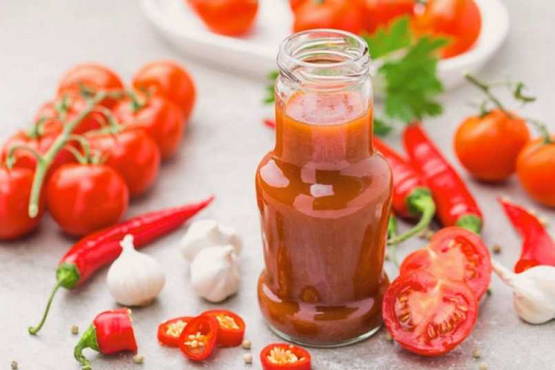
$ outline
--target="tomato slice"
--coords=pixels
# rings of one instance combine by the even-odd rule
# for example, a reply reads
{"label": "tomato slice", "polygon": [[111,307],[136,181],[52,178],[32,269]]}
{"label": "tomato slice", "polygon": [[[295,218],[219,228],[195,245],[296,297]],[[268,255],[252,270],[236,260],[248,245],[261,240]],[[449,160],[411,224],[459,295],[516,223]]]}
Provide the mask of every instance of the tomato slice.
{"label": "tomato slice", "polygon": [[205,315],[201,315],[192,319],[185,327],[179,339],[179,348],[186,357],[194,361],[202,361],[208,358],[213,352],[216,346],[218,330],[218,321],[213,317]]}
{"label": "tomato slice", "polygon": [[233,312],[225,310],[210,310],[205,312],[201,315],[206,315],[214,317],[217,320],[219,325],[217,338],[217,344],[223,347],[233,347],[241,345],[244,337],[245,329],[245,324],[242,318]]}
{"label": "tomato slice", "polygon": [[425,270],[439,277],[457,281],[465,282],[479,300],[487,290],[490,283],[492,270],[491,261],[488,249],[477,234],[459,227],[447,227],[436,233],[427,247],[416,251],[407,256],[400,267],[400,275],[405,275],[416,270]]}
{"label": "tomato slice", "polygon": [[157,339],[158,337],[159,342],[167,346],[174,347],[179,347],[179,339],[184,329],[187,325],[194,317],[178,317],[166,321],[162,323],[158,326]]}
{"label": "tomato slice", "polygon": [[415,353],[426,356],[438,356],[450,351],[470,335],[477,318],[477,301],[472,291],[464,283],[439,278],[428,272],[420,270],[406,275],[400,275],[388,288],[384,296],[383,307],[383,317],[385,325],[392,336],[403,348]]}
{"label": "tomato slice", "polygon": [[309,352],[303,348],[285,343],[272,343],[263,348],[260,354],[260,358],[263,370],[310,370],[311,366],[311,357]]}

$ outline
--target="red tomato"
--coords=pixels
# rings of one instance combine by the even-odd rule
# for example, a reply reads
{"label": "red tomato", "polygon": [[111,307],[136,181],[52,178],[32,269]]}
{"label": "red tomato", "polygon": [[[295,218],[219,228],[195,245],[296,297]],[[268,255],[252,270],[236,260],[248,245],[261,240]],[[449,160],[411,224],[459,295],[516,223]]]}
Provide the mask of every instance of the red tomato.
{"label": "red tomato", "polygon": [[[41,106],[36,115],[36,120],[46,119],[54,122],[60,126],[71,121],[77,117],[79,113],[88,107],[88,104],[82,96],[73,94],[67,94],[62,97],[58,97],[56,100],[48,102]],[[107,120],[104,115],[98,112],[91,112],[81,120],[81,122],[74,128],[73,133],[80,134],[93,130],[97,130],[105,125]],[[57,105],[61,109],[65,109],[65,118],[63,123],[61,121],[62,117],[62,113],[56,109]]]}
{"label": "red tomato", "polygon": [[366,24],[365,7],[363,0],[351,0],[347,1],[343,0],[307,0],[298,5],[294,12],[294,21],[293,30],[296,32],[317,28],[330,28],[343,30],[358,34],[364,30]]}
{"label": "red tomato", "polygon": [[456,56],[465,52],[473,46],[480,35],[482,22],[479,8],[473,0],[428,0],[423,12],[416,17],[415,22],[415,28],[417,32],[424,33],[429,33],[450,38],[450,43],[444,47],[441,53],[443,58],[448,58]]}
{"label": "red tomato", "polygon": [[159,342],[167,346],[172,347],[179,347],[179,339],[184,329],[187,325],[194,317],[178,317],[166,321],[160,324],[158,328],[157,335]]}
{"label": "red tomato", "polygon": [[157,144],[163,160],[173,156],[177,150],[182,138],[186,123],[179,108],[169,100],[159,96],[150,96],[143,106],[136,110],[133,104],[129,100],[124,100],[117,105],[114,109],[114,114],[121,123],[128,126],[139,127],[144,128],[149,135]]}
{"label": "red tomato", "polygon": [[260,354],[260,358],[263,370],[311,370],[311,356],[309,352],[303,348],[293,345],[285,343],[272,343],[263,348]]}
{"label": "red tomato", "polygon": [[525,121],[514,114],[509,115],[499,109],[495,109],[482,116],[472,116],[463,121],[458,128],[454,137],[454,147],[458,158],[464,167],[475,177],[481,180],[491,182],[503,181],[515,172],[517,157],[530,138],[529,130]]}
{"label": "red tomato", "polygon": [[538,139],[531,142],[523,148],[517,159],[517,175],[520,182],[526,191],[533,199],[542,204],[551,207],[555,207],[555,136],[553,136],[547,144],[544,138]]}
{"label": "red tomato", "polygon": [[206,315],[214,317],[217,319],[219,326],[217,344],[223,347],[233,347],[241,345],[244,337],[245,329],[245,324],[242,318],[233,312],[225,310],[210,310],[205,312],[201,315]]}
{"label": "red tomato", "polygon": [[427,247],[413,252],[406,257],[400,267],[400,275],[406,275],[415,270],[425,270],[439,277],[466,283],[475,294],[478,301],[487,290],[490,282],[492,269],[490,256],[487,248],[477,234],[459,227],[447,227],[436,233]]}
{"label": "red tomato", "polygon": [[179,339],[179,348],[186,357],[194,361],[202,361],[208,358],[213,352],[216,346],[218,330],[218,322],[214,317],[201,315],[191,320],[184,329]]}
{"label": "red tomato", "polygon": [[404,348],[419,355],[430,356],[438,356],[450,351],[470,335],[477,318],[477,301],[472,291],[463,283],[437,277],[423,270],[419,270],[406,275],[401,275],[388,287],[383,300],[383,319],[388,331],[397,342]]}
{"label": "red tomato", "polygon": [[[124,86],[118,75],[110,69],[100,64],[94,63],[78,64],[66,72],[63,76],[59,84],[58,91],[58,96],[62,96],[68,93],[75,95],[79,95],[82,87],[95,91],[103,90],[111,92],[123,90]],[[107,98],[101,103],[107,107],[111,107],[116,103],[116,99],[112,98]]]}
{"label": "red tomato", "polygon": [[77,164],[65,164],[53,173],[47,184],[46,193],[47,206],[53,217],[58,224],[66,233],[77,236],[83,236],[102,228],[115,224],[125,212],[128,205],[129,191],[122,177],[110,167],[103,165]]}
{"label": "red tomato", "polygon": [[28,214],[28,206],[34,174],[34,172],[26,168],[16,168],[8,169],[0,166],[0,240],[9,240],[17,238],[27,234],[36,228],[41,219],[42,213],[42,207],[38,216],[34,218],[30,218]]}
{"label": "red tomato", "polygon": [[387,26],[394,19],[401,16],[413,16],[415,11],[415,0],[366,0],[367,22],[367,31],[371,33],[375,32],[378,28]]}
{"label": "red tomato", "polygon": [[128,186],[131,197],[135,197],[140,195],[150,188],[156,179],[158,174],[160,163],[160,152],[157,145],[146,132],[143,128],[129,128],[114,134],[88,135],[89,142],[92,150],[96,150],[100,152],[105,160],[104,164],[112,168],[122,176]]}
{"label": "red tomato", "polygon": [[[0,157],[3,164],[6,161],[11,149],[16,146],[26,147],[41,155],[46,153],[61,132],[61,128],[53,122],[51,124],[47,122],[45,124],[43,133],[35,137],[31,136],[30,132],[21,131],[12,136],[3,147]],[[33,153],[25,149],[16,149],[13,153],[15,161],[12,166],[19,168],[27,168],[34,171],[36,167],[37,159]],[[75,162],[75,156],[68,150],[63,148],[56,156],[48,172],[48,176],[63,164]]]}
{"label": "red tomato", "polygon": [[258,0],[187,0],[188,2],[205,24],[212,32],[229,36],[238,36],[244,34],[251,29],[257,14],[258,8]]}
{"label": "red tomato", "polygon": [[185,120],[189,120],[196,98],[196,91],[194,81],[188,72],[174,61],[162,60],[149,63],[141,68],[136,74],[133,79],[133,87],[140,91],[146,91],[151,94],[157,94],[162,96],[174,103],[182,110]]}
{"label": "red tomato", "polygon": [[293,11],[301,5],[305,0],[289,0],[290,7]]}

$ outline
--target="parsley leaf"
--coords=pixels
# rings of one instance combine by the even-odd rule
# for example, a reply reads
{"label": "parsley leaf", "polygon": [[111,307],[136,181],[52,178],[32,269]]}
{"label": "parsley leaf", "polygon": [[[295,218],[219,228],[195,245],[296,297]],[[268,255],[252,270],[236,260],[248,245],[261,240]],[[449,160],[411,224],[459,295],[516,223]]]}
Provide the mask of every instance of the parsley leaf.
{"label": "parsley leaf", "polygon": [[408,17],[402,17],[391,24],[390,28],[379,28],[374,34],[363,36],[363,38],[367,43],[369,48],[370,54],[373,59],[378,59],[387,55],[393,52],[398,51],[410,46],[412,37]]}

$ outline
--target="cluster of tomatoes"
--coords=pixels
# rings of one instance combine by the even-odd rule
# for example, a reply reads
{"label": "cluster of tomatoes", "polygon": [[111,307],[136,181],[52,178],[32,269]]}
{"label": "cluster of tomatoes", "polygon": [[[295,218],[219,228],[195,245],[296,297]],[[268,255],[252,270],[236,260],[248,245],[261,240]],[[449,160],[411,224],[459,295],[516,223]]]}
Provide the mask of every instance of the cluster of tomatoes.
{"label": "cluster of tomatoes", "polygon": [[[441,50],[441,57],[447,58],[462,54],[474,45],[480,34],[482,21],[479,9],[474,0],[429,0],[425,1],[411,0],[290,0],[290,6],[294,15],[293,30],[295,32],[318,28],[330,28],[348,31],[356,34],[373,33],[378,29],[387,25],[397,17],[406,16],[410,18],[413,31],[418,35],[431,35],[445,37],[451,41]],[[229,36],[239,36],[248,32],[253,26],[258,10],[258,0],[185,0],[212,32]]]}
{"label": "cluster of tomatoes", "polygon": [[[116,223],[127,209],[130,197],[140,196],[152,186],[157,177],[161,161],[170,157],[176,152],[195,101],[195,86],[191,77],[180,65],[170,61],[156,61],[143,66],[134,76],[131,88],[127,89],[118,75],[106,67],[98,64],[79,64],[65,73],[60,81],[55,98],[40,108],[33,126],[10,137],[1,149],[0,180],[0,240],[14,239],[29,233],[38,225],[46,208],[62,230],[71,235],[81,236]],[[34,210],[32,202],[36,197],[37,203]]]}
{"label": "cluster of tomatoes", "polygon": [[[508,110],[494,97],[497,104],[495,108],[484,111],[477,115],[466,118],[459,126],[454,137],[454,148],[457,156],[462,165],[476,178],[482,181],[496,183],[505,181],[515,172],[524,189],[533,199],[542,204],[551,207],[555,207],[555,141],[555,136],[551,135],[543,124],[535,120],[522,118],[516,113]],[[538,126],[541,136],[532,140],[528,126],[529,123]]]}
{"label": "cluster of tomatoes", "polygon": [[481,29],[481,17],[479,9],[473,0],[428,0],[424,2],[416,0],[290,0],[290,4],[294,14],[294,23],[293,28],[295,32],[317,28],[329,28],[340,29],[358,34],[367,33],[373,33],[378,29],[388,25],[391,21],[400,16],[410,16],[413,32],[418,35],[425,35],[429,34],[448,38],[450,42],[442,50],[440,55],[444,58],[449,58],[463,53],[471,48],[479,37]]}
{"label": "cluster of tomatoes", "polygon": [[492,268],[488,249],[477,234],[458,227],[447,227],[436,233],[427,247],[415,251],[406,257],[400,267],[400,274],[387,289],[383,302],[383,318],[389,332],[400,345],[412,352],[427,356],[438,356],[451,350],[469,336],[477,320],[479,301],[487,291],[490,281]]}

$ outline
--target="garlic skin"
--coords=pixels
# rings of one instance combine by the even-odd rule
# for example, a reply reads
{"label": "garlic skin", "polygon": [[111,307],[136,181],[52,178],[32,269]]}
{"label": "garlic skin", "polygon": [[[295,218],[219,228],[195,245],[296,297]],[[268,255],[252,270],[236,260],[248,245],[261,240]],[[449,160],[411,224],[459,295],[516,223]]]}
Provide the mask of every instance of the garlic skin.
{"label": "garlic skin", "polygon": [[241,240],[233,228],[224,226],[219,224],[214,220],[199,220],[190,225],[186,233],[180,242],[180,248],[183,255],[190,263],[201,250],[210,247],[226,245],[232,245],[236,254],[240,253],[242,246]]}
{"label": "garlic skin", "polygon": [[151,257],[135,250],[133,243],[133,236],[128,234],[124,238],[121,243],[122,251],[120,255],[113,263],[108,271],[107,280],[108,289],[113,297],[119,304],[127,306],[145,306],[151,303],[159,294],[165,284],[165,275],[159,263]]}
{"label": "garlic skin", "polygon": [[240,274],[238,264],[238,258],[233,245],[224,245],[222,246],[215,246],[202,249],[197,253],[190,266],[191,284],[194,290],[198,295],[211,302],[216,303],[224,300],[238,291],[240,280]]}
{"label": "garlic skin", "polygon": [[529,323],[534,324],[541,324],[549,321],[555,318],[555,267],[543,265],[535,266],[518,274],[514,273],[498,263],[492,260],[493,268],[496,274],[508,285],[514,290],[513,301],[515,309],[520,318]]}

